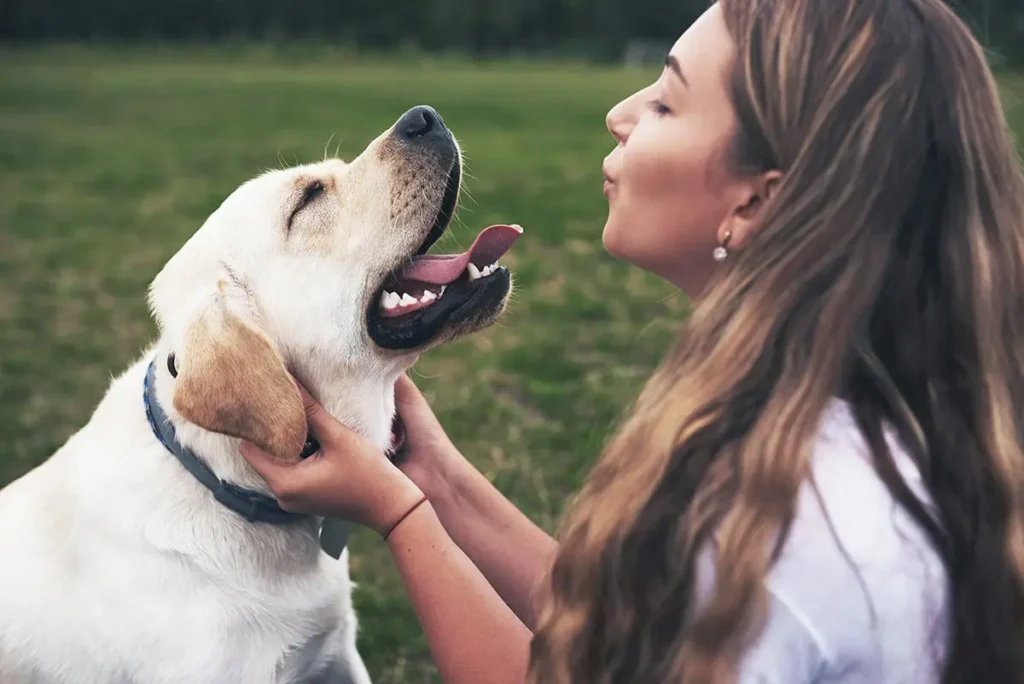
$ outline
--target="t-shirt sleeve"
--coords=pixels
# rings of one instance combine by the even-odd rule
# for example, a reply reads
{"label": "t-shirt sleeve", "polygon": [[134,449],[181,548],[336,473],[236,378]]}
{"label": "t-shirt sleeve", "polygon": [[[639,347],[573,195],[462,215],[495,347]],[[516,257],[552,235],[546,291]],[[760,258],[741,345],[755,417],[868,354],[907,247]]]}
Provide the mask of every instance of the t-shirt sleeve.
{"label": "t-shirt sleeve", "polygon": [[758,639],[742,658],[738,670],[737,684],[813,684],[825,668],[825,658],[819,643],[805,619],[792,609],[785,600],[773,591],[769,590],[770,601],[768,619]]}

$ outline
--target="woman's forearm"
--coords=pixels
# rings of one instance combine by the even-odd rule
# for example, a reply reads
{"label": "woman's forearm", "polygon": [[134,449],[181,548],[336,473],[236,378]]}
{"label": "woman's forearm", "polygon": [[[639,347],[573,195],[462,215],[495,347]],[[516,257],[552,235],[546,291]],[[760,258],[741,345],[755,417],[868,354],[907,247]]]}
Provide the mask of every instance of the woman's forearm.
{"label": "woman's forearm", "polygon": [[529,659],[530,632],[501,599],[476,567],[448,535],[428,502],[415,510],[389,535],[388,544],[424,631],[435,663],[445,684],[522,684],[525,680]]}
{"label": "woman's forearm", "polygon": [[446,470],[446,481],[430,493],[433,506],[449,535],[468,556],[516,614],[531,629],[535,628],[534,593],[548,572],[557,551],[557,543],[513,505],[474,467],[460,455],[456,455],[457,460]]}

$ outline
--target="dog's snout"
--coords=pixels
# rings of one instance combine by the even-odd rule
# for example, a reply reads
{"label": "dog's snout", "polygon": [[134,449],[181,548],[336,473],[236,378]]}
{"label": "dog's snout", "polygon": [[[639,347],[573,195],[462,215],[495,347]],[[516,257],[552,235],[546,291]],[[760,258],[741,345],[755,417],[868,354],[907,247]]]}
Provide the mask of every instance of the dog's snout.
{"label": "dog's snout", "polygon": [[395,135],[404,142],[415,145],[424,145],[428,146],[450,143],[448,132],[440,115],[434,108],[422,105],[413,108],[406,112],[396,123],[394,130]]}

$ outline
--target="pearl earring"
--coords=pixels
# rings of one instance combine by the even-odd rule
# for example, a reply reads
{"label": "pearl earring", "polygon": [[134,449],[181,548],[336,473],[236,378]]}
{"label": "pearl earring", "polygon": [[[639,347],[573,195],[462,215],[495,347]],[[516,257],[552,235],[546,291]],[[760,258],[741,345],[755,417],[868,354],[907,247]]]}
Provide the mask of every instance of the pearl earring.
{"label": "pearl earring", "polygon": [[731,238],[731,232],[727,230],[720,244],[713,251],[713,257],[716,262],[724,262],[728,256],[727,247]]}

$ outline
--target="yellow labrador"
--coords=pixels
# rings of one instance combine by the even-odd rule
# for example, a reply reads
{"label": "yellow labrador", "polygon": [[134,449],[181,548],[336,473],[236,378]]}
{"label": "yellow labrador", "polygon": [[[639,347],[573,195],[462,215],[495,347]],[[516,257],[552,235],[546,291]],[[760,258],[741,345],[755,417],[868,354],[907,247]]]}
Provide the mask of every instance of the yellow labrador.
{"label": "yellow labrador", "polygon": [[510,272],[496,263],[522,231],[516,226],[493,226],[483,231],[468,251],[458,255],[426,255],[450,222],[459,194],[462,165],[459,146],[435,110],[419,106],[406,113],[351,163],[335,160],[268,173],[239,186],[160,272],[150,288],[150,304],[160,328],[159,340],[111,385],[89,422],[44,463],[0,492],[0,682],[43,684],[177,684],[369,682],[357,648],[347,551],[337,560],[321,550],[318,538],[321,520],[277,510],[266,485],[238,454],[239,438],[246,438],[282,460],[297,460],[307,439],[303,409],[290,372],[335,416],[386,450],[393,443],[394,381],[426,349],[491,324],[504,309],[511,286]]}

